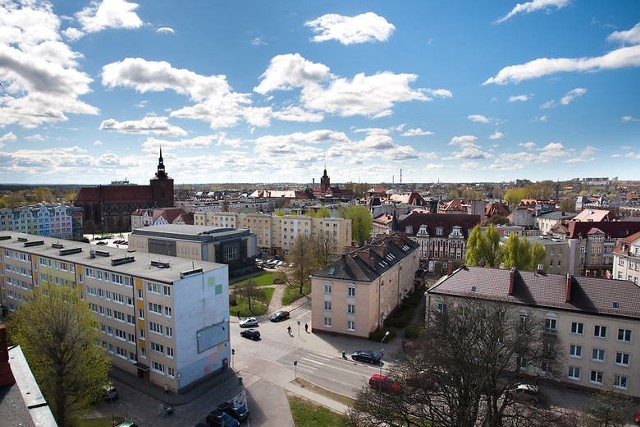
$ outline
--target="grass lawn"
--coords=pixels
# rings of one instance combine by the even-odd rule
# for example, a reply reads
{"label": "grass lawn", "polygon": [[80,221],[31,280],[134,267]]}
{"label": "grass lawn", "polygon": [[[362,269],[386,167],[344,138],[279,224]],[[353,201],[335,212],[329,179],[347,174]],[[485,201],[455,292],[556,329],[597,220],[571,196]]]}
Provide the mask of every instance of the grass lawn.
{"label": "grass lawn", "polygon": [[299,285],[291,286],[287,286],[285,289],[282,300],[282,305],[285,306],[290,304],[304,296],[310,294],[311,290],[311,285],[310,283],[303,286],[303,294],[299,293]]}
{"label": "grass lawn", "polygon": [[303,379],[299,377],[292,381],[292,382],[303,388],[306,388],[316,393],[341,403],[349,407],[353,407],[355,404],[355,399],[338,393],[333,392],[318,386]]}
{"label": "grass lawn", "polygon": [[117,416],[113,417],[108,417],[94,418],[86,419],[82,418],[74,420],[76,425],[79,427],[112,427],[118,424],[124,420],[122,417]]}
{"label": "grass lawn", "polygon": [[244,276],[238,279],[231,281],[230,284],[232,286],[245,283],[250,280],[253,280],[257,286],[266,286],[273,285],[274,273],[269,271],[261,271],[249,276]]}
{"label": "grass lawn", "polygon": [[294,424],[297,427],[328,427],[326,426],[336,427],[345,426],[344,415],[332,411],[325,407],[296,396],[291,393],[286,393],[289,403]]}
{"label": "grass lawn", "polygon": [[[257,301],[252,300],[252,306],[253,312],[250,312],[248,306],[248,302],[246,299],[239,297],[236,298],[237,305],[230,305],[229,309],[231,316],[237,316],[239,310],[241,317],[247,317],[261,315],[266,313],[268,308],[269,303],[263,304]],[[266,288],[261,289],[265,292],[266,301],[270,302],[272,298],[274,292],[274,288]]]}

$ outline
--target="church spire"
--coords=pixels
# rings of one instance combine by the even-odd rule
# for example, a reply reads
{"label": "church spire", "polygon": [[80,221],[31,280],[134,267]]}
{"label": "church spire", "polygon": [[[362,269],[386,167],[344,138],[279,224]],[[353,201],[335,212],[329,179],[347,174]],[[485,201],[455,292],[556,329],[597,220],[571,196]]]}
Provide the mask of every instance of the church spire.
{"label": "church spire", "polygon": [[168,177],[166,173],[165,168],[163,161],[162,150],[160,146],[160,149],[159,162],[157,168],[156,177],[160,179],[164,179]]}

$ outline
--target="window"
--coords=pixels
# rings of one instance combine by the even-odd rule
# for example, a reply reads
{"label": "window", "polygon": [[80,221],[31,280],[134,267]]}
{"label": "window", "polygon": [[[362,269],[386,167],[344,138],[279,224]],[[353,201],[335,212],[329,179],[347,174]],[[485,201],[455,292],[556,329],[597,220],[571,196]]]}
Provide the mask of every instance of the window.
{"label": "window", "polygon": [[628,367],[629,365],[629,353],[617,352],[616,355],[616,359],[615,363],[618,365]]}
{"label": "window", "polygon": [[580,335],[584,334],[584,323],[578,322],[571,322],[571,333],[573,334]]}
{"label": "window", "polygon": [[604,362],[605,358],[605,350],[603,349],[593,348],[592,353],[592,360],[598,362]]}
{"label": "window", "polygon": [[329,283],[325,283],[324,288],[324,294],[331,294],[332,292],[332,285]]}
{"label": "window", "polygon": [[618,340],[620,341],[627,342],[627,343],[631,342],[631,337],[632,331],[627,329],[618,329]]}
{"label": "window", "polygon": [[355,287],[348,287],[348,296],[351,297],[355,297],[355,291],[356,291]]}
{"label": "window", "polygon": [[171,358],[175,357],[174,356],[174,349],[171,347],[166,347],[166,355]]}
{"label": "window", "polygon": [[167,376],[171,377],[171,378],[175,377],[175,372],[174,368],[170,367],[167,367]]}
{"label": "window", "polygon": [[348,321],[347,324],[347,329],[351,331],[354,331],[355,329],[355,321]]}
{"label": "window", "polygon": [[332,309],[332,305],[331,301],[324,301],[324,308],[326,311],[330,311]]}
{"label": "window", "polygon": [[606,338],[607,332],[607,327],[605,326],[599,325],[595,325],[594,328],[594,337],[597,338]]}
{"label": "window", "polygon": [[620,389],[627,389],[627,376],[617,375],[618,374],[614,375],[614,387]]}
{"label": "window", "polygon": [[581,358],[582,356],[582,346],[573,344],[571,344],[570,347],[570,356],[576,358]]}
{"label": "window", "polygon": [[165,306],[164,309],[164,315],[167,317],[171,317],[172,315],[172,308],[170,307]]}
{"label": "window", "polygon": [[446,312],[446,304],[443,302],[438,302],[437,305],[437,312],[440,314],[445,314]]}
{"label": "window", "polygon": [[152,370],[156,371],[156,372],[164,374],[165,369],[164,365],[161,364],[155,361],[152,361]]}
{"label": "window", "polygon": [[347,312],[350,314],[355,314],[355,305],[351,304],[348,304],[347,307]]}
{"label": "window", "polygon": [[171,337],[173,336],[172,333],[172,328],[167,326],[166,328],[165,326],[165,334],[167,337]]}
{"label": "window", "polygon": [[599,384],[599,385],[603,384],[603,371],[591,370],[590,377],[590,382],[595,384]]}
{"label": "window", "polygon": [[331,327],[331,318],[329,317],[325,317],[324,320],[324,326],[327,327]]}
{"label": "window", "polygon": [[520,314],[519,317],[519,323],[518,323],[520,332],[523,332],[527,330],[528,316],[525,314]]}
{"label": "window", "polygon": [[151,341],[150,345],[152,350],[159,353],[164,353],[164,346],[160,344],[154,343],[156,342]]}
{"label": "window", "polygon": [[545,333],[550,334],[557,334],[557,319],[553,318],[546,318],[545,321]]}

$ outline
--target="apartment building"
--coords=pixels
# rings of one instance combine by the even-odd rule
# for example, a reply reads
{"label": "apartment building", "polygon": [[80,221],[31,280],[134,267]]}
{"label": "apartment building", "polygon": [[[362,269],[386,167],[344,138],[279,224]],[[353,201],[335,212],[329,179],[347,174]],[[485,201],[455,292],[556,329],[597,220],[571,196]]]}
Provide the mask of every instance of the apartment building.
{"label": "apartment building", "polygon": [[[546,273],[553,274],[566,274],[568,271],[569,249],[568,242],[565,240],[543,236],[528,236],[523,238],[527,239],[530,245],[533,246],[537,244],[541,245],[545,251],[545,257],[543,261],[543,269]],[[502,244],[506,243],[506,239],[504,238],[500,240]]]}
{"label": "apartment building", "polygon": [[369,333],[379,328],[385,319],[414,288],[414,276],[419,267],[419,257],[418,244],[403,235],[397,233],[384,236],[361,248],[342,255],[338,260],[321,270],[311,275],[312,331],[359,337],[368,337]]}
{"label": "apartment building", "polygon": [[160,262],[157,255],[103,247],[82,243],[16,233],[0,232],[0,303],[5,311],[14,312],[31,292],[39,292],[40,286],[46,283],[77,288],[94,313],[102,333],[101,344],[109,355],[113,365],[152,384],[177,392],[208,375],[227,368],[230,360],[228,286],[228,269],[226,265],[188,259],[164,256]]}
{"label": "apartment building", "polygon": [[640,231],[622,240],[613,250],[613,278],[619,280],[627,280],[632,282],[637,285],[640,285]]}
{"label": "apartment building", "polygon": [[0,209],[0,231],[13,231],[36,235],[46,236],[64,239],[80,239],[82,236],[82,211],[81,209],[59,204],[52,205],[40,204],[37,206],[27,206],[14,209],[4,208]]}
{"label": "apartment building", "polygon": [[[640,352],[640,287],[628,281],[619,281],[596,278],[522,272],[515,269],[502,270],[474,267],[463,267],[440,279],[426,294],[428,309],[437,310],[444,304],[454,304],[461,300],[476,299],[511,304],[515,316],[527,318],[531,316],[544,320],[546,337],[550,339],[548,358],[557,358],[562,367],[560,382],[595,391],[611,388],[634,397],[640,397],[640,361],[636,357]],[[533,372],[531,367],[523,368],[527,373],[545,376],[545,371]]]}
{"label": "apartment building", "polygon": [[294,241],[299,235],[322,236],[330,240],[339,254],[343,253],[351,247],[352,237],[351,220],[340,218],[315,218],[302,215],[286,215],[282,216],[276,215],[232,213],[228,212],[212,213],[196,212],[194,216],[194,224],[217,227],[246,228],[256,235],[258,248],[265,253],[282,256],[286,256]]}

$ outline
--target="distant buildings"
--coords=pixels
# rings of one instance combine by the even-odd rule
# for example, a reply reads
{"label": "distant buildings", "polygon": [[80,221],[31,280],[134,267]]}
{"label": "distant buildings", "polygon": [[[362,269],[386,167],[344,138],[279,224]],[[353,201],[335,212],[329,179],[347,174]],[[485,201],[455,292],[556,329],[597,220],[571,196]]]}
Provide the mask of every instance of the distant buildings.
{"label": "distant buildings", "polygon": [[13,231],[35,235],[52,237],[63,239],[71,239],[80,240],[82,237],[83,226],[82,225],[82,209],[71,207],[62,204],[52,205],[41,204],[35,207],[26,206],[24,207],[13,209],[4,208],[0,209],[0,231]]}
{"label": "distant buildings", "polygon": [[619,280],[627,280],[632,282],[637,285],[640,285],[640,231],[621,240],[616,246],[613,251],[613,278]]}
{"label": "distant buildings", "polygon": [[144,209],[174,206],[174,187],[173,180],[166,173],[161,150],[156,174],[150,181],[150,185],[136,185],[125,182],[112,183],[111,185],[91,187],[82,187],[74,200],[74,206],[82,208],[84,215],[84,233],[111,232],[118,232],[130,230],[131,213],[137,209]]}
{"label": "distant buildings", "polygon": [[373,241],[361,248],[342,255],[338,260],[321,270],[311,275],[312,293],[312,324],[314,332],[325,332],[350,336],[368,337],[369,333],[381,327],[385,319],[414,288],[414,276],[419,267],[418,245],[406,237],[396,233]]}
{"label": "distant buildings", "polygon": [[226,265],[182,258],[94,246],[86,243],[66,241],[11,232],[0,232],[0,304],[9,312],[14,311],[33,292],[39,292],[44,283],[75,288],[89,305],[99,323],[101,334],[100,343],[108,354],[114,366],[159,387],[168,386],[171,391],[177,392],[205,377],[228,367],[230,358],[228,269]]}
{"label": "distant buildings", "polygon": [[[550,360],[555,359],[562,365],[560,382],[594,391],[613,389],[630,396],[640,397],[640,361],[636,357],[640,352],[640,287],[628,281],[618,281],[568,275],[540,274],[536,272],[525,272],[472,267],[459,269],[444,277],[427,291],[427,310],[443,310],[449,305],[451,310],[459,302],[470,300],[492,301],[509,304],[513,309],[515,321],[526,323],[528,318],[537,318],[544,322],[546,357]],[[545,370],[535,371],[531,366],[522,366],[523,373],[545,376]]]}
{"label": "distant buildings", "polygon": [[183,225],[193,225],[193,213],[189,213],[181,208],[171,207],[169,208],[147,209],[137,209],[131,213],[131,230],[138,228],[154,225],[172,224]]}

